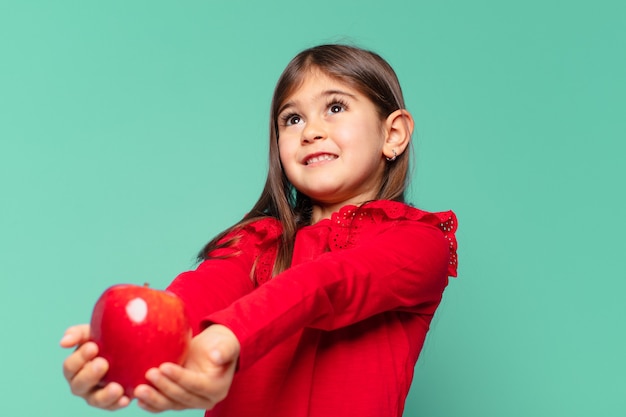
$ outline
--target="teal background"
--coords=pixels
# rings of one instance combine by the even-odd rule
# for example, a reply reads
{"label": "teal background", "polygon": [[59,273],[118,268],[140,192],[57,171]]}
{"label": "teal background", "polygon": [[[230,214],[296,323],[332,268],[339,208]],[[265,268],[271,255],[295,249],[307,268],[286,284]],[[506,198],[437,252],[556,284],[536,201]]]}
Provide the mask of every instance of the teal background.
{"label": "teal background", "polygon": [[[2,415],[106,416],[70,394],[60,372],[66,352],[57,345],[67,325],[88,321],[96,297],[112,283],[149,281],[153,287],[164,287],[179,272],[193,268],[195,252],[213,235],[239,219],[259,196],[266,169],[267,118],[272,88],[284,66],[300,50],[319,43],[343,41],[374,49],[388,59],[398,73],[416,123],[416,167],[411,189],[411,200],[425,210],[454,209],[459,216],[460,278],[451,281],[420,359],[405,415],[431,417],[626,416],[626,276],[624,272],[626,111],[626,7],[622,1],[394,1],[253,2],[249,1],[0,1],[0,259],[2,339]],[[146,415],[134,405],[117,415]],[[201,416],[199,410],[180,414]]]}

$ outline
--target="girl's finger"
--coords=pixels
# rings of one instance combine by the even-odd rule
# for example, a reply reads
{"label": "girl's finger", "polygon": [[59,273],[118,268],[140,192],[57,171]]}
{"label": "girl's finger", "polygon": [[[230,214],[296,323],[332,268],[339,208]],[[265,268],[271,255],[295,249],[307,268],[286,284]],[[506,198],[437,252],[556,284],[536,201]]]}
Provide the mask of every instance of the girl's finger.
{"label": "girl's finger", "polygon": [[148,385],[143,384],[136,387],[134,393],[137,399],[137,404],[146,411],[155,412],[160,412],[168,410],[181,410],[185,408],[180,404],[174,401],[152,387]]}
{"label": "girl's finger", "polygon": [[66,380],[71,381],[79,371],[81,371],[86,364],[97,356],[98,352],[98,348],[96,344],[92,342],[86,342],[80,346],[77,350],[67,357],[63,364],[63,373]]}
{"label": "girl's finger", "polygon": [[[206,408],[205,406],[208,402],[208,400],[198,393],[188,390],[187,387],[181,385],[176,381],[165,375],[158,369],[151,369],[146,374],[146,378],[156,387],[158,391],[170,400],[174,404],[180,405],[183,408]],[[176,366],[176,370],[180,372],[190,372]]]}
{"label": "girl's finger", "polygon": [[100,357],[97,357],[88,362],[77,372],[73,376],[69,381],[71,390],[74,395],[82,396],[85,397],[97,387],[108,370],[108,362],[104,359]]}
{"label": "girl's finger", "polygon": [[84,324],[70,327],[65,332],[60,342],[61,347],[68,348],[78,345],[85,342],[89,339],[89,335],[90,331],[89,325]]}
{"label": "girl's finger", "polygon": [[96,407],[113,411],[125,407],[129,405],[130,399],[124,395],[124,390],[121,385],[115,383],[111,383],[101,389],[94,390],[89,395],[85,396],[85,399],[89,405]]}
{"label": "girl's finger", "polygon": [[222,382],[224,371],[221,367],[216,367],[203,370],[201,375],[197,372],[186,369],[171,363],[165,363],[159,367],[161,378],[170,381],[177,386],[179,386],[191,395],[204,403],[223,399],[221,394],[222,390]]}

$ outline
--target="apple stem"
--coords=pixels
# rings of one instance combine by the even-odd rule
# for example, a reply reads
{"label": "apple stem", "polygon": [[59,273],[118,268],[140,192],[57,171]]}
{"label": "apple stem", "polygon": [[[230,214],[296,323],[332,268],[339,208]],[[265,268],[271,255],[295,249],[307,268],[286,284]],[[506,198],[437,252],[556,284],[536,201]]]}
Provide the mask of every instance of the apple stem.
{"label": "apple stem", "polygon": [[144,282],[144,286],[143,284],[144,287],[149,287],[149,283],[148,282]]}

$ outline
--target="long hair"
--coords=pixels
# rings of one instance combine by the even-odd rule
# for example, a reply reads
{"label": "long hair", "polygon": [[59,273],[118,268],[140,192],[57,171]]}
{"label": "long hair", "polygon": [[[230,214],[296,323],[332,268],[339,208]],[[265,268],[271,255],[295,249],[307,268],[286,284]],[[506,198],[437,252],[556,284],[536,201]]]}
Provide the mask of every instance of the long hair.
{"label": "long hair", "polygon": [[[286,270],[291,264],[295,235],[299,227],[309,224],[312,212],[312,202],[307,196],[297,191],[286,177],[279,157],[278,138],[278,110],[288,98],[303,82],[308,73],[313,69],[319,70],[329,76],[347,84],[367,97],[373,102],[382,121],[394,111],[405,108],[401,87],[394,71],[390,65],[376,53],[352,46],[332,44],[318,46],[302,51],[292,59],[281,75],[276,85],[271,104],[269,134],[269,169],[264,188],[258,200],[250,211],[235,225],[218,235],[203,248],[198,257],[199,261],[210,258],[210,252],[217,248],[231,245],[233,241],[221,242],[222,238],[232,231],[261,218],[272,217],[280,221],[282,228],[281,238],[278,244],[278,251],[273,270],[274,275]],[[392,163],[387,164],[376,198],[404,202],[404,193],[408,183],[410,152],[410,146]]]}

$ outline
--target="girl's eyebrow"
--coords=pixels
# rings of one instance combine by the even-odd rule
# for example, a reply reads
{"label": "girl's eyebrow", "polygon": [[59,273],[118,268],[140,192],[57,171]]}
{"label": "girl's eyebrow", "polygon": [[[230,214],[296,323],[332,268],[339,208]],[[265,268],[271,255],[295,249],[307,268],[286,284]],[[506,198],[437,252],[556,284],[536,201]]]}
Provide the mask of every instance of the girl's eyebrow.
{"label": "girl's eyebrow", "polygon": [[[325,97],[335,95],[342,95],[347,96],[355,100],[358,100],[357,96],[351,93],[341,90],[333,89],[331,90],[326,90],[320,93],[317,97]],[[284,110],[290,107],[295,107],[296,103],[290,100],[284,103],[279,109],[277,114],[281,114]]]}
{"label": "girl's eyebrow", "polygon": [[357,99],[356,95],[353,94],[342,90],[326,90],[319,95],[323,97],[334,95],[344,95],[356,100]]}

